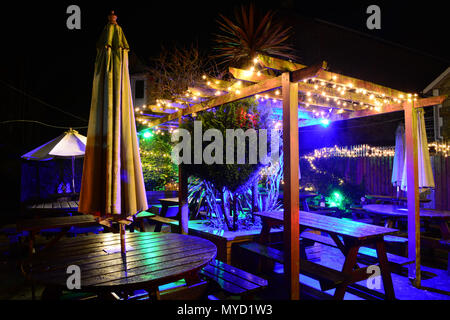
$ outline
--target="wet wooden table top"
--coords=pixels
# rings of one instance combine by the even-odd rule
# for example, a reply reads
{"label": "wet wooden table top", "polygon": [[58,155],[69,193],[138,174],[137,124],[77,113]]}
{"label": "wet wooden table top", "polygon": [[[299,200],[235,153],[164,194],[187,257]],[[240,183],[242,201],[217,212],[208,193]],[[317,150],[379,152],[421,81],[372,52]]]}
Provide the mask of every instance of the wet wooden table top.
{"label": "wet wooden table top", "polygon": [[79,200],[71,201],[61,200],[63,201],[48,201],[36,203],[28,206],[27,209],[31,210],[52,211],[76,211],[78,210]]}
{"label": "wet wooden table top", "polygon": [[[370,238],[377,238],[382,237],[385,235],[389,235],[399,233],[399,230],[367,224],[359,222],[331,217],[310,212],[300,211],[299,214],[299,223],[301,227],[322,231],[358,240],[362,240]],[[254,213],[262,218],[274,221],[278,221],[282,223],[284,219],[283,211],[271,211],[269,212],[260,212]]]}
{"label": "wet wooden table top", "polygon": [[81,276],[81,290],[92,291],[111,291],[119,289],[144,289],[172,282],[195,274],[216,256],[217,248],[212,242],[198,237],[171,233],[147,232],[135,233],[126,233],[126,258],[120,253],[120,241],[119,234],[108,233],[74,238],[61,241],[50,249],[32,258],[32,271],[31,276],[36,283],[65,289],[68,276],[67,268],[72,265],[80,266]]}

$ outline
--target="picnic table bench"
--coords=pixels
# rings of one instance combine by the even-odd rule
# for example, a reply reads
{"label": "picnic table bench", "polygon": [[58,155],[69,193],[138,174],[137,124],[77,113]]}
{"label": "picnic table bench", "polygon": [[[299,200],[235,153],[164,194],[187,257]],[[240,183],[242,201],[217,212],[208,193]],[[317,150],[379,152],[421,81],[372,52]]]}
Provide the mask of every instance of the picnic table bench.
{"label": "picnic table bench", "polygon": [[154,231],[156,232],[160,232],[162,224],[170,224],[177,223],[178,221],[174,219],[165,217],[151,212],[146,211],[142,211],[144,212],[141,212],[135,216],[134,220],[139,223],[141,233],[145,231],[144,221],[145,219],[153,221],[157,223],[157,224]]}
{"label": "picnic table bench", "polygon": [[251,298],[257,292],[267,287],[268,283],[265,279],[259,277],[243,270],[229,265],[216,259],[212,261],[199,272],[202,276],[213,281],[224,291],[228,294],[245,298]]}
{"label": "picnic table bench", "polygon": [[[338,299],[343,299],[347,288],[351,284],[369,278],[370,274],[367,273],[367,267],[359,267],[357,263],[358,253],[363,246],[374,247],[376,254],[375,260],[379,264],[384,285],[385,291],[385,295],[387,299],[395,299],[395,295],[391,277],[391,271],[383,237],[387,235],[398,234],[398,230],[331,217],[320,215],[310,212],[300,211],[299,219],[300,231],[302,232],[308,229],[324,232],[330,235],[335,245],[345,255],[345,261],[342,270],[335,270],[331,268],[301,259],[300,264],[300,272],[319,280],[323,288],[337,287],[333,298]],[[267,239],[271,228],[278,225],[283,224],[283,211],[273,211],[271,212],[264,212],[254,213],[262,218],[263,226],[258,244],[244,244],[240,246],[243,248],[254,248],[253,252],[257,252],[267,256],[278,261],[283,262],[284,257],[281,251],[269,249]],[[375,256],[370,251],[366,250],[370,255]]]}
{"label": "picnic table bench", "polygon": [[163,224],[169,224],[174,221],[174,218],[176,218],[178,211],[175,215],[173,212],[169,212],[169,208],[172,207],[178,206],[179,202],[177,196],[172,198],[166,198],[158,199],[161,204],[161,211],[153,211],[151,207],[149,210],[153,212],[143,211],[136,215],[134,220],[138,222],[140,226],[140,229],[143,233],[144,229],[144,220],[148,219],[157,223],[154,230],[156,232],[160,232]]}

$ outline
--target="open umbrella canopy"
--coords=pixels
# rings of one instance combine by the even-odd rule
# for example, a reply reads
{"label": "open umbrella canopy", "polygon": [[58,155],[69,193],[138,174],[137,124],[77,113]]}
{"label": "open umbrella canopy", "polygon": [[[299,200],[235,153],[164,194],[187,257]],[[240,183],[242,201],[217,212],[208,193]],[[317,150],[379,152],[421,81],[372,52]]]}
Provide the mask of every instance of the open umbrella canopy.
{"label": "open umbrella canopy", "polygon": [[129,217],[148,209],[139,151],[138,141],[135,122],[128,67],[128,55],[129,47],[121,27],[116,24],[116,16],[112,13],[109,17],[109,22],[104,29],[97,44],[97,53],[95,65],[89,122],[79,205],[79,212],[96,215],[101,223],[108,225],[111,221],[132,222]]}
{"label": "open umbrella canopy", "polygon": [[[435,184],[432,170],[428,147],[428,144],[425,126],[424,113],[424,109],[419,109],[417,113],[418,119],[418,133],[417,137],[418,141],[418,171],[419,189],[430,188],[434,188]],[[407,190],[407,176],[406,169],[407,167],[406,158],[405,158],[402,176],[401,189],[405,191]]]}
{"label": "open umbrella canopy", "polygon": [[47,161],[52,159],[56,157],[64,158],[77,157],[82,157],[85,153],[86,141],[86,137],[80,134],[76,131],[71,129],[65,132],[56,138],[38,147],[23,155],[21,157],[27,160]]}
{"label": "open umbrella canopy", "polygon": [[405,159],[405,129],[403,124],[400,124],[396,130],[395,137],[395,153],[393,161],[393,165],[391,181],[394,187],[400,187],[401,185],[403,174],[403,170]]}

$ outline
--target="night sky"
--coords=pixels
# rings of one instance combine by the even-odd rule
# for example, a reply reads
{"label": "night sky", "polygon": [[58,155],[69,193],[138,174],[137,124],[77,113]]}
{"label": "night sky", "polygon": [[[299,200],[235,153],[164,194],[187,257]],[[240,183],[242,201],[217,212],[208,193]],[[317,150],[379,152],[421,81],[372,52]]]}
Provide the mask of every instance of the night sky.
{"label": "night sky", "polygon": [[[84,1],[54,1],[12,2],[2,10],[0,25],[2,32],[2,58],[0,62],[0,94],[2,98],[0,121],[27,119],[65,127],[86,127],[89,114],[93,71],[96,52],[95,44],[105,24],[110,10],[115,10],[119,24],[123,29],[132,50],[144,62],[153,56],[157,56],[161,45],[182,45],[197,41],[200,48],[210,48],[212,34],[218,30],[216,20],[220,13],[231,17],[234,6],[248,1],[168,1]],[[450,66],[450,51],[445,48],[448,43],[448,12],[441,1],[429,1],[425,2],[405,1],[374,2],[370,1],[256,1],[257,7],[290,11],[307,17],[321,19],[417,50]],[[10,194],[15,194],[19,185],[16,175],[20,175],[20,155],[60,134],[63,129],[45,127],[38,124],[9,123],[0,125],[0,148],[2,155],[2,182],[14,186]],[[371,31],[366,28],[366,7],[374,3],[381,7],[381,30]],[[81,7],[81,30],[68,30],[66,26],[66,7],[75,3]],[[16,88],[53,106],[75,115],[74,117],[37,102],[7,86]],[[86,129],[80,128],[81,134],[86,134]],[[11,174],[4,176],[6,171]]]}
{"label": "night sky", "polygon": [[[200,47],[207,48],[211,45],[211,34],[218,29],[215,21],[220,13],[230,16],[235,5],[246,1],[230,1],[225,1],[92,1],[88,2],[70,1],[47,2],[39,1],[27,3],[16,1],[7,10],[2,12],[1,25],[4,57],[1,62],[1,80],[17,87],[51,104],[71,112],[83,118],[88,119],[93,66],[95,57],[95,43],[105,24],[109,10],[115,10],[132,50],[144,61],[157,54],[161,45],[188,44],[192,41],[198,41]],[[368,15],[364,12],[370,2],[334,1],[257,1],[258,7],[277,9],[287,8],[302,15],[321,19],[373,35],[420,51],[445,60],[450,61],[450,52],[445,49],[447,42],[444,34],[449,30],[445,10],[439,10],[439,2],[427,1],[427,3],[391,1],[384,3],[376,2],[381,7],[382,17],[382,30],[370,31],[365,26]],[[40,120],[46,119],[53,123],[64,120],[66,125],[80,126],[85,124],[76,119],[55,113],[46,107],[36,105],[40,110]],[[66,7],[71,4],[78,4],[81,9],[81,30],[67,30],[66,25]]]}

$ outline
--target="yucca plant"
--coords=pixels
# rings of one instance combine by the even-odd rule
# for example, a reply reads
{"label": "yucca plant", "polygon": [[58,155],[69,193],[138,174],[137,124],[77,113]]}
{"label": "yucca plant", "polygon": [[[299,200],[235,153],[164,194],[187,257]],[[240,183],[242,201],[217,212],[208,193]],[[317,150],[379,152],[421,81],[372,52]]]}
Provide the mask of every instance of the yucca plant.
{"label": "yucca plant", "polygon": [[287,42],[291,35],[291,27],[284,27],[283,24],[275,20],[275,12],[271,10],[264,14],[256,10],[252,3],[248,6],[241,5],[240,9],[236,8],[234,21],[220,14],[218,22],[221,33],[215,35],[215,41],[217,45],[215,48],[216,53],[214,57],[219,59],[221,64],[226,63],[240,67],[244,65],[252,59],[258,54],[272,55],[288,59],[295,59],[293,47]]}

